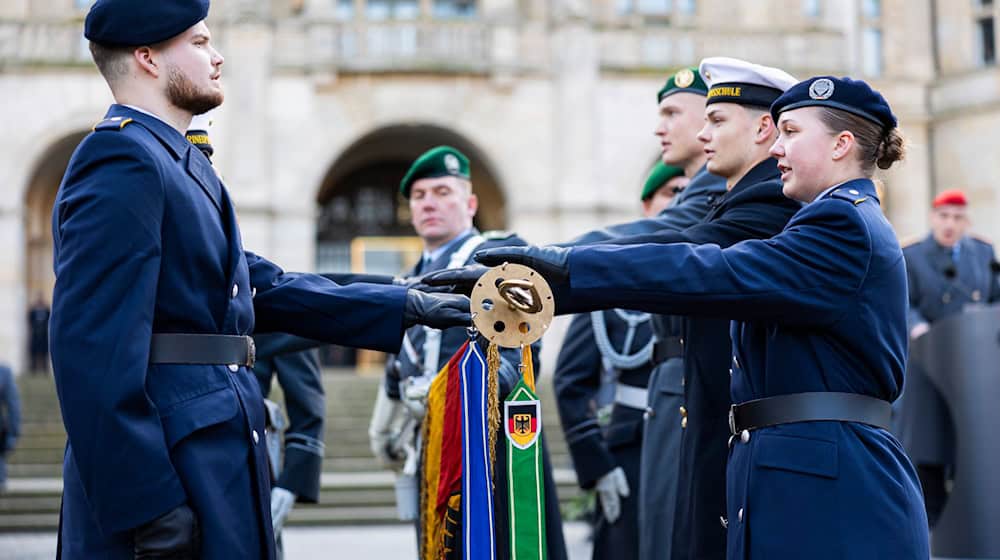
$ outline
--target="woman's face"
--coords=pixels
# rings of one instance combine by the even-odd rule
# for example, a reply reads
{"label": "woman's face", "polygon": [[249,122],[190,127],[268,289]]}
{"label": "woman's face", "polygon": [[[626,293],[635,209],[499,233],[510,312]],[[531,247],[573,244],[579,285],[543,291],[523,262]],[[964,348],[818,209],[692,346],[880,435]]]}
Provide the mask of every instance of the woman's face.
{"label": "woman's face", "polygon": [[777,160],[783,184],[783,192],[785,196],[803,202],[810,202],[823,191],[834,184],[830,179],[833,175],[833,169],[837,144],[837,137],[831,134],[819,116],[820,109],[816,107],[804,107],[783,112],[780,116],[778,123],[779,136],[769,152]]}

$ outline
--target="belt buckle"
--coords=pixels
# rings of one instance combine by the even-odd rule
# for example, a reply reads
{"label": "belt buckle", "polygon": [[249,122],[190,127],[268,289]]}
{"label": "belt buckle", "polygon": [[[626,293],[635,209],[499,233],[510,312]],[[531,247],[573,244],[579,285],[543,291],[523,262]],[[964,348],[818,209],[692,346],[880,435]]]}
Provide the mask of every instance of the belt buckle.
{"label": "belt buckle", "polygon": [[735,436],[737,434],[735,417],[735,406],[734,404],[729,407],[728,420],[729,428],[732,436]]}
{"label": "belt buckle", "polygon": [[252,368],[254,367],[256,358],[256,348],[254,339],[250,336],[246,336],[247,344],[247,367]]}

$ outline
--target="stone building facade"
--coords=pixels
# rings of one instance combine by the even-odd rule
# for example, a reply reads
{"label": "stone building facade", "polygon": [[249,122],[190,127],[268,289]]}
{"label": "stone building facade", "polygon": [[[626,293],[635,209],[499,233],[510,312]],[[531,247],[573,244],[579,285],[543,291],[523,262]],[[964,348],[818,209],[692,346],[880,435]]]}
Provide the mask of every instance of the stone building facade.
{"label": "stone building facade", "polygon": [[[593,227],[636,216],[640,184],[657,156],[655,93],[671,71],[713,55],[735,56],[783,68],[802,78],[819,73],[860,76],[872,81],[891,101],[911,142],[907,163],[885,175],[884,208],[902,238],[923,233],[932,194],[944,188],[964,187],[974,202],[972,213],[979,233],[1000,239],[1000,195],[994,179],[999,176],[1000,76],[996,69],[995,5],[986,0],[214,0],[209,24],[226,61],[222,71],[228,99],[213,117],[216,162],[236,200],[246,246],[293,270],[347,268],[396,270],[407,260],[407,207],[394,193],[407,164],[422,150],[441,143],[453,144],[473,157],[473,180],[482,202],[480,227],[511,229],[536,242],[560,241]],[[50,215],[53,198],[72,149],[102,115],[112,99],[91,61],[81,31],[89,0],[0,0],[0,114],[8,132],[0,137],[0,167],[6,180],[0,203],[0,360],[24,364],[27,303],[37,296],[48,298],[52,288]]]}

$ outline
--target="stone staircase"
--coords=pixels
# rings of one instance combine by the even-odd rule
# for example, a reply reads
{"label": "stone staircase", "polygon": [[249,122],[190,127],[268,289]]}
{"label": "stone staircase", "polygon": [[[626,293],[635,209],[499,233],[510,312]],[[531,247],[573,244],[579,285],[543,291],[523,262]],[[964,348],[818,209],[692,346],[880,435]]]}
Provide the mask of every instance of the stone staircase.
{"label": "stone staircase", "polygon": [[[326,453],[320,503],[312,505],[298,504],[288,522],[293,525],[343,525],[397,523],[392,474],[379,468],[369,449],[367,431],[372,405],[379,380],[378,373],[360,375],[348,370],[324,370],[323,381],[327,397]],[[9,457],[8,491],[0,496],[0,532],[53,530],[57,528],[61,486],[61,467],[65,441],[65,435],[52,378],[22,376],[18,378],[23,408],[22,437],[15,452]],[[564,504],[579,500],[580,496],[560,428],[550,385],[543,376],[539,389],[543,402],[543,423],[553,460],[560,501]],[[280,391],[271,397],[281,400]]]}

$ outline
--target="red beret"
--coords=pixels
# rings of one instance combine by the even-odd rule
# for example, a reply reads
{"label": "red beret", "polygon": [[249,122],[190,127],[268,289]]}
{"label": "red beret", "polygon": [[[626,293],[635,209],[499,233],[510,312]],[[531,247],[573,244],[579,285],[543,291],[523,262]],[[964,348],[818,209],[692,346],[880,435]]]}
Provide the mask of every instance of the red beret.
{"label": "red beret", "polygon": [[946,205],[967,206],[967,199],[965,195],[962,191],[956,189],[943,191],[934,198],[932,205],[935,208]]}

